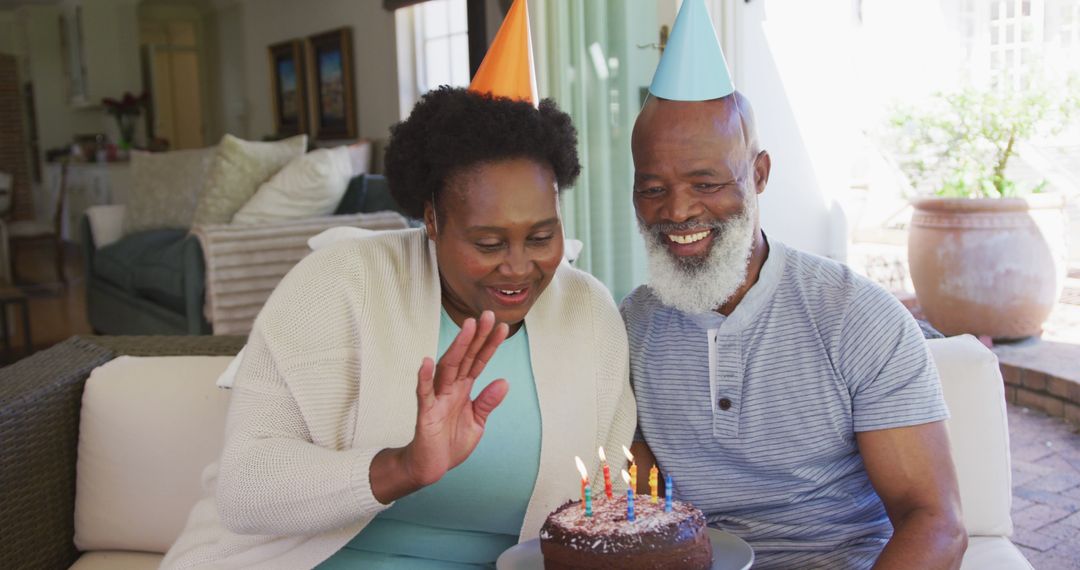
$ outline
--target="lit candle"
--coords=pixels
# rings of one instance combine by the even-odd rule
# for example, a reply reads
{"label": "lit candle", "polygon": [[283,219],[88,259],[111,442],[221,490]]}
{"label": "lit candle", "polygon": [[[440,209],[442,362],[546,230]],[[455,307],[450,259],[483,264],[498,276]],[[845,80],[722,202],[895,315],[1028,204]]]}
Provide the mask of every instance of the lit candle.
{"label": "lit candle", "polygon": [[624,453],[630,462],[629,474],[630,478],[629,484],[632,490],[636,493],[637,467],[633,456],[627,447],[622,446]]}
{"label": "lit candle", "polygon": [[649,479],[649,483],[651,495],[651,503],[658,503],[658,469],[655,463],[654,463],[650,470]]}
{"label": "lit candle", "polygon": [[612,487],[609,467],[606,461],[606,457],[602,445],[599,449],[599,456],[602,462],[603,471],[605,487],[605,493],[608,499],[612,499],[613,497]]}
{"label": "lit candle", "polygon": [[575,461],[578,469],[582,477],[582,501],[586,516],[592,517],[591,490],[588,485],[588,481],[587,470],[582,460],[577,456],[575,456]]}
{"label": "lit candle", "polygon": [[627,497],[627,519],[630,523],[635,521],[634,506],[634,488],[630,485],[631,481],[631,476],[626,470],[622,470],[622,476],[624,480],[628,484]]}
{"label": "lit candle", "polygon": [[672,503],[673,485],[672,478],[670,474],[665,474],[665,512],[672,512]]}

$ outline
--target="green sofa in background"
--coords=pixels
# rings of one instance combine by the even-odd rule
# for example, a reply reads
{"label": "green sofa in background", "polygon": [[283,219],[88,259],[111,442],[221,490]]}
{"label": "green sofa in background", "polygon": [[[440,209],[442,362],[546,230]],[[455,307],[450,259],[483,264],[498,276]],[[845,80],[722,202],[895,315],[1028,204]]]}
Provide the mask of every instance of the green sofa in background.
{"label": "green sofa in background", "polygon": [[[86,303],[89,324],[96,333],[114,335],[204,335],[212,333],[211,324],[206,320],[203,310],[206,278],[204,257],[199,240],[186,229],[149,230],[133,233],[99,249],[95,244],[88,217],[84,216],[81,223],[81,245],[86,277]],[[365,213],[388,210],[401,211],[390,195],[385,178],[379,175],[364,174],[356,177],[351,181],[334,215]]]}

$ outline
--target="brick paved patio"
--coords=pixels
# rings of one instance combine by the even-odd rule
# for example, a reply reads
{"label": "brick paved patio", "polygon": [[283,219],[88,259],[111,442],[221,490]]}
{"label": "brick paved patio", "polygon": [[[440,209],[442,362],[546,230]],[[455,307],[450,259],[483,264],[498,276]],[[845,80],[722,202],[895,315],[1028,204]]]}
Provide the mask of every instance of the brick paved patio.
{"label": "brick paved patio", "polygon": [[1012,514],[1015,528],[1013,540],[1037,570],[1080,569],[1080,432],[1077,427],[1062,420],[1030,409],[1009,405],[1008,410],[1011,444],[1013,480],[1013,499]]}

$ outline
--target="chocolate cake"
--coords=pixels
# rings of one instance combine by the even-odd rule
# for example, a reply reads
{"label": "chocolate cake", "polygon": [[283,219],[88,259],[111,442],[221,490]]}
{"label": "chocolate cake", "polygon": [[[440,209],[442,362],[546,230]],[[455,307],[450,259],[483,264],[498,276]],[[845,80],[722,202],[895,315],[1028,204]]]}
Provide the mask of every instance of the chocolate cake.
{"label": "chocolate cake", "polygon": [[664,499],[654,505],[646,495],[635,495],[635,521],[627,520],[627,501],[625,496],[609,499],[602,497],[593,501],[593,516],[586,517],[580,501],[568,502],[550,514],[540,532],[540,544],[546,570],[615,568],[624,569],[707,569],[711,567],[712,551],[702,512],[688,503],[673,501],[672,512],[664,512]]}

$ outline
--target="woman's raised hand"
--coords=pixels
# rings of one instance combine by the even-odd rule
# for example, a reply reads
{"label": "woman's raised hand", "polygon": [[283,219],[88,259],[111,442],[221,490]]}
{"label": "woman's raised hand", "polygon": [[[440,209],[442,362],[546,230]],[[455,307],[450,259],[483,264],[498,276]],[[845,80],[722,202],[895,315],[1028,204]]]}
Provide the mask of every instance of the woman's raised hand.
{"label": "woman's raised hand", "polygon": [[403,467],[414,485],[425,486],[438,481],[446,472],[463,462],[477,446],[489,414],[501,403],[510,387],[505,379],[497,379],[484,388],[474,400],[470,396],[474,383],[501,342],[508,336],[508,325],[501,323],[496,326],[494,314],[490,311],[484,311],[479,319],[467,319],[463,324],[460,332],[436,365],[430,357],[424,359],[418,372],[417,393],[418,409],[414,440],[403,449]]}

